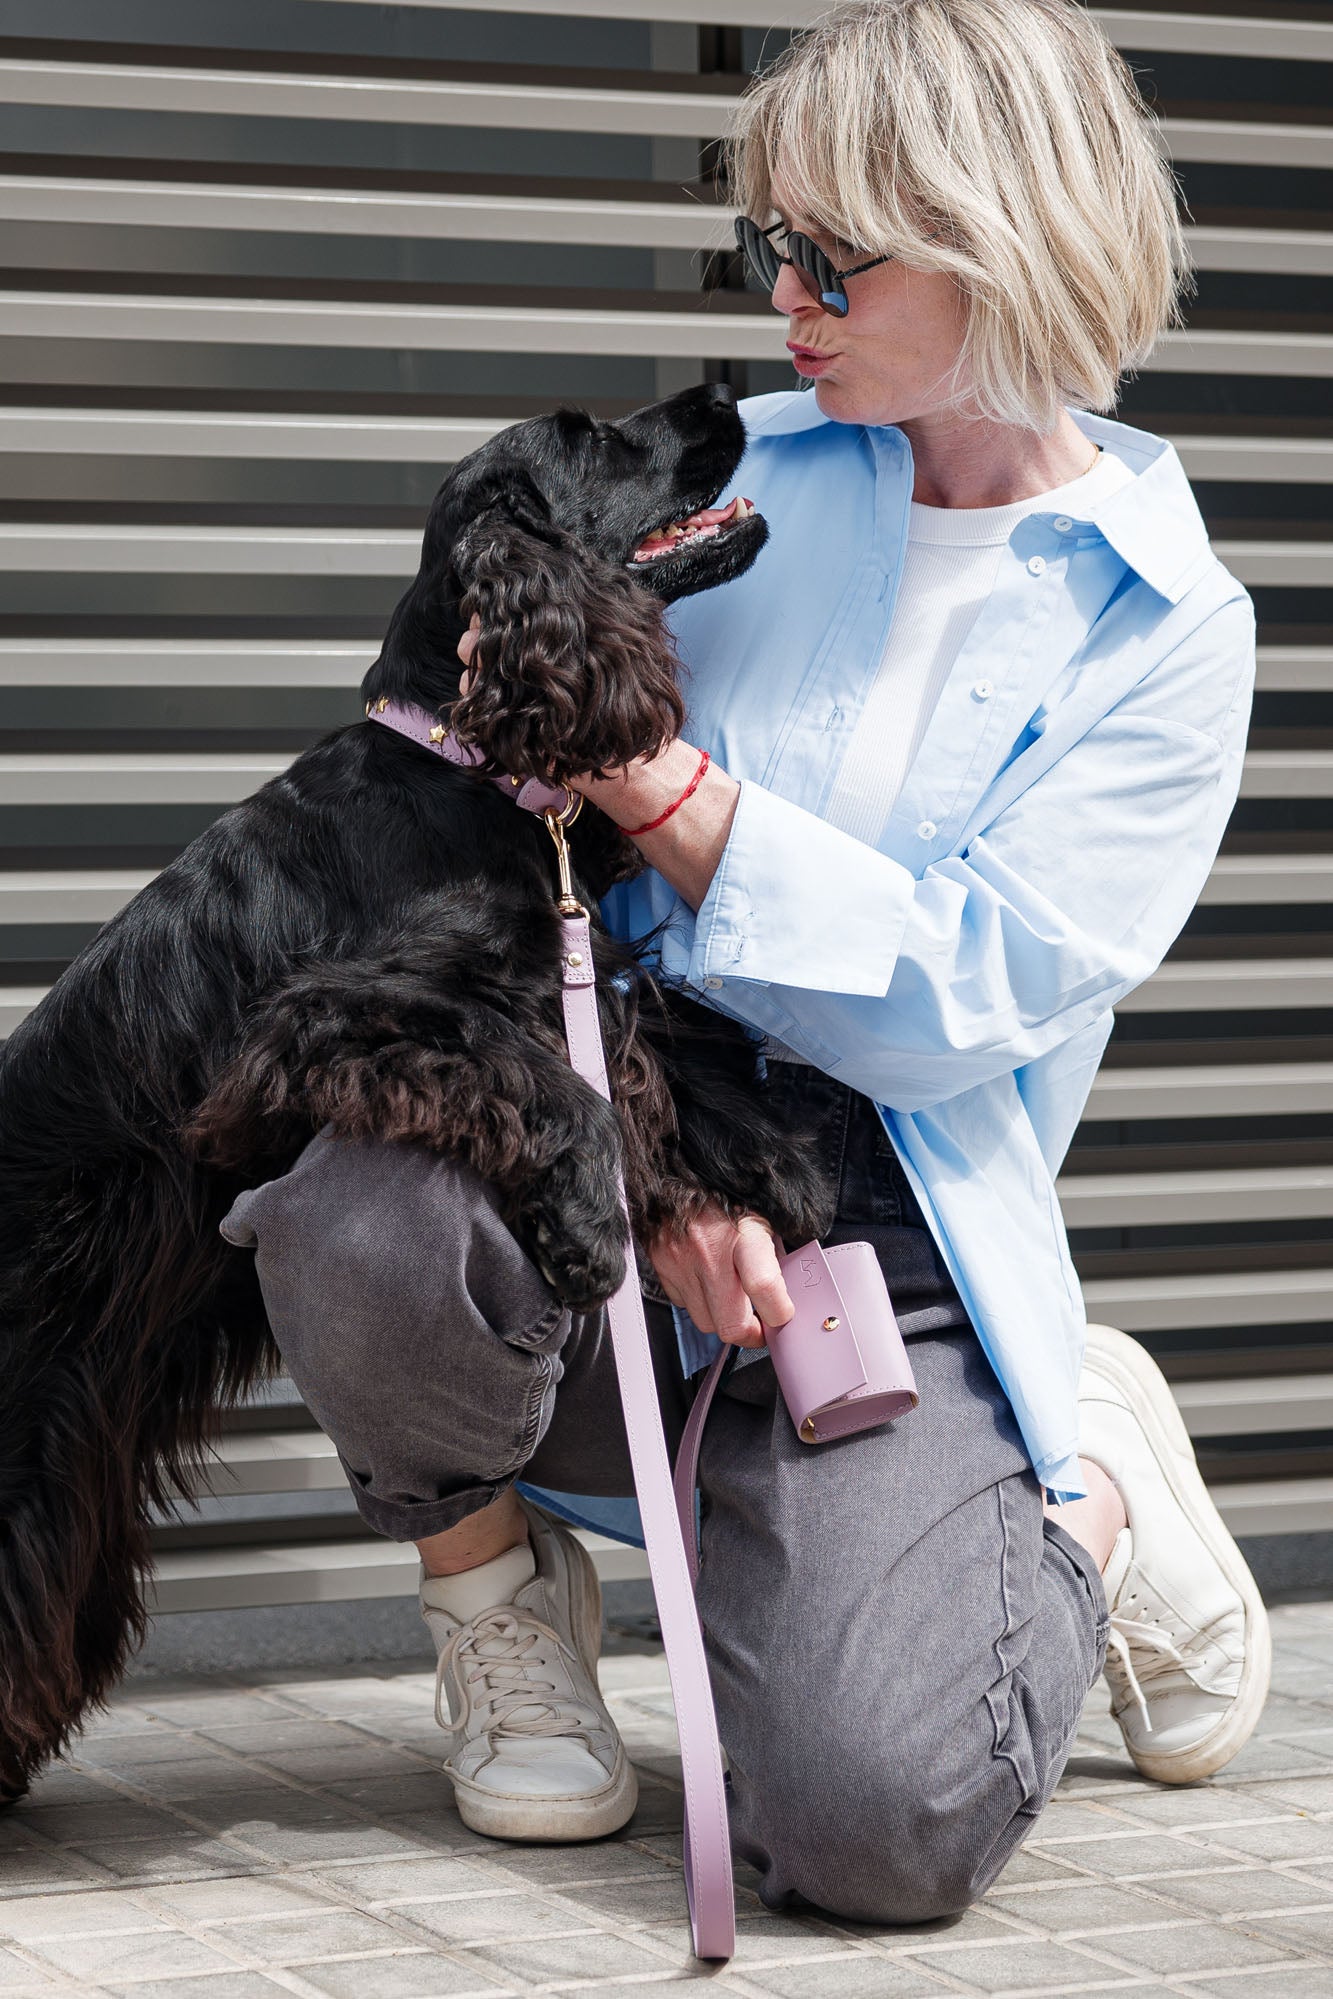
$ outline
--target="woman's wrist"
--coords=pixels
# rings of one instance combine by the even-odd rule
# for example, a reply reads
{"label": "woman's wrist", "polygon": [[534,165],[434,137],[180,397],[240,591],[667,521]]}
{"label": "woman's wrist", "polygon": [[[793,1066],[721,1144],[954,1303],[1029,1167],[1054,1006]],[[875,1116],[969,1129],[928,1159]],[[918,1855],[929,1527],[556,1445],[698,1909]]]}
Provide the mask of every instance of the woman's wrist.
{"label": "woman's wrist", "polygon": [[702,770],[700,749],[677,738],[655,758],[638,760],[606,779],[579,778],[573,786],[625,831],[644,828],[633,836],[645,860],[668,880],[695,910],[702,904],[727,842],[740,793],[740,784],[712,760]]}
{"label": "woman's wrist", "polygon": [[[682,810],[702,800],[705,790],[716,796],[719,783],[738,792],[739,787],[711,760],[700,774],[702,756],[698,748],[678,737],[653,759],[638,759],[605,779],[583,776],[573,781],[575,788],[628,833],[646,826],[683,800]],[[687,801],[683,795],[697,778],[698,782]],[[673,812],[663,825],[671,824],[679,814]]]}

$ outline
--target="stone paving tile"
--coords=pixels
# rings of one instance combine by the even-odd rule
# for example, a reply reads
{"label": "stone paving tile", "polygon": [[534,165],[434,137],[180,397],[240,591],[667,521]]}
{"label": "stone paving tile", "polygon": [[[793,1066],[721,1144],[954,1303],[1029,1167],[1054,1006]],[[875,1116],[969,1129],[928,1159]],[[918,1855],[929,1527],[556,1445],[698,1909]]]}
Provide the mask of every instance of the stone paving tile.
{"label": "stone paving tile", "polygon": [[1131,1971],[1117,1970],[1096,1957],[1051,1941],[1026,1940],[980,1945],[953,1953],[923,1951],[915,1954],[911,1962],[938,1970],[978,1991],[990,1994],[1016,1990],[1057,1994],[1074,1992],[1089,1986],[1131,1986],[1142,1981]]}
{"label": "stone paving tile", "polygon": [[[671,1968],[661,1952],[648,1947],[639,1939],[631,1940],[618,1935],[585,1930],[580,1933],[480,1945],[467,1954],[496,1979],[521,1986],[543,1982],[588,1981],[615,1976],[623,1978],[661,1976]],[[675,1968],[686,1969],[684,1962]]]}
{"label": "stone paving tile", "polygon": [[285,1988],[260,1973],[245,1970],[197,1977],[172,1978],[127,1984],[106,1981],[106,1990],[118,1994],[133,1995],[133,1999],[276,1999]]}
{"label": "stone paving tile", "polygon": [[423,1900],[491,1890],[509,1884],[497,1870],[489,1850],[476,1852],[475,1857],[434,1856],[389,1862],[371,1862],[328,1867],[305,1879],[316,1880],[327,1891],[341,1892],[356,1906],[390,1906],[395,1901]]}
{"label": "stone paving tile", "polygon": [[400,1941],[400,1934],[390,1925],[354,1910],[312,1903],[295,1913],[268,1915],[230,1922],[216,1932],[216,1941],[224,1947],[264,1963],[285,1965],[356,1953],[388,1951]]}
{"label": "stone paving tile", "polygon": [[98,1985],[235,1970],[235,1960],[193,1936],[164,1929],[94,1936],[44,1937],[25,1946],[36,1958],[75,1978]]}
{"label": "stone paving tile", "polygon": [[[815,1959],[794,1965],[747,1968],[744,1983],[778,1999],[937,1999],[941,1993],[955,1988],[916,1960],[885,1961],[866,1954]],[[599,1989],[597,1999],[604,1999]]]}
{"label": "stone paving tile", "polygon": [[290,1914],[311,1910],[326,1910],[337,1903],[327,1894],[294,1878],[286,1880],[238,1877],[222,1880],[165,1885],[140,1894],[135,1901],[154,1915],[202,1927],[227,1923],[240,1919]]}
{"label": "stone paving tile", "polygon": [[691,1956],[680,1868],[681,1794],[668,1687],[660,1654],[612,1653],[603,1677],[641,1765],[641,1807],[621,1836],[575,1848],[484,1841],[461,1825],[442,1771],[429,1672],[384,1668],[131,1679],[22,1806],[0,1819],[0,1996],[8,1999],[344,1999],[457,1999],[585,1990],[605,1999],[708,1981],[715,1999],[929,1999],[930,1994],[1039,1995],[1126,1990],[1204,1999],[1333,1999],[1333,1606],[1301,1605],[1276,1613],[1279,1690],[1258,1740],[1219,1780],[1168,1792],[1137,1777],[1097,1689],[1056,1800],[988,1897],[958,1922],[895,1928],[843,1921],[816,1910],[769,1912],[757,1901],[754,1869],[737,1866],[738,1952],[727,1971],[703,1970]]}
{"label": "stone paving tile", "polygon": [[58,1979],[40,1970],[8,1948],[0,1948],[0,1993],[4,1993],[7,1999],[17,1999],[20,1993],[49,1993],[58,1989]]}
{"label": "stone paving tile", "polygon": [[[1052,1857],[1070,1865],[1113,1880],[1151,1879],[1228,1864],[1214,1857],[1206,1840],[1177,1838],[1150,1832],[1128,1832],[1056,1847]],[[1023,1877],[1006,1868],[1005,1885],[1020,1881]]]}
{"label": "stone paving tile", "polygon": [[1249,1931],[1206,1922],[1179,1924],[1097,1938],[1097,1955],[1140,1971],[1194,1980],[1197,1975],[1246,1970],[1294,1961],[1296,1953],[1288,1947]]}
{"label": "stone paving tile", "polygon": [[1075,1886],[1040,1887],[1024,1891],[1010,1891],[1002,1880],[986,1900],[985,1909],[1003,1911],[1054,1936],[1080,1935],[1135,1928],[1170,1920],[1174,1912],[1169,1905],[1134,1888],[1108,1883],[1082,1882]]}
{"label": "stone paving tile", "polygon": [[36,1846],[10,1849],[0,1856],[0,1910],[10,1897],[27,1895],[37,1891],[50,1894],[76,1891],[88,1885],[89,1869],[75,1856]]}
{"label": "stone paving tile", "polygon": [[1257,1859],[1279,1861],[1302,1865],[1323,1861],[1333,1863],[1333,1820],[1318,1820],[1296,1816],[1279,1820],[1220,1827],[1209,1836],[1208,1843],[1215,1852],[1231,1851]]}
{"label": "stone paving tile", "polygon": [[184,1826],[174,1837],[154,1841],[101,1842],[85,1857],[88,1869],[95,1869],[127,1884],[141,1885],[242,1874],[255,1871],[265,1864],[261,1856],[249,1853],[241,1845],[201,1835]]}
{"label": "stone paving tile", "polygon": [[378,1776],[330,1783],[325,1787],[330,1797],[344,1800],[364,1812],[398,1817],[410,1812],[453,1811],[452,1785],[441,1769],[423,1770],[415,1764],[409,1774],[391,1777]]}
{"label": "stone paving tile", "polygon": [[[491,1999],[516,1988],[499,1974],[492,1976],[481,1963],[464,1964],[429,1951],[399,1953],[389,1957],[359,1958],[300,1966],[301,1982],[329,1995],[331,1999],[445,1999],[482,1994]],[[197,1999],[211,1999],[208,1993],[200,1993]]]}
{"label": "stone paving tile", "polygon": [[1192,1978],[1187,1990],[1203,1999],[1333,1999],[1333,1967],[1306,1964],[1279,1968],[1227,1979]]}
{"label": "stone paving tile", "polygon": [[1323,1904],[1333,1917],[1333,1887],[1319,1881],[1270,1870],[1241,1869],[1166,1881],[1161,1884],[1163,1893],[1193,1909],[1233,1919],[1289,1908],[1305,1909]]}
{"label": "stone paving tile", "polygon": [[65,1937],[170,1927],[156,1915],[151,1905],[123,1889],[98,1889],[56,1897],[38,1896],[12,1900],[0,1906],[0,1938],[11,1942],[26,1943],[45,1936]]}
{"label": "stone paving tile", "polygon": [[595,1927],[591,1911],[518,1892],[499,1891],[453,1899],[393,1904],[393,1917],[454,1946],[575,1932]]}

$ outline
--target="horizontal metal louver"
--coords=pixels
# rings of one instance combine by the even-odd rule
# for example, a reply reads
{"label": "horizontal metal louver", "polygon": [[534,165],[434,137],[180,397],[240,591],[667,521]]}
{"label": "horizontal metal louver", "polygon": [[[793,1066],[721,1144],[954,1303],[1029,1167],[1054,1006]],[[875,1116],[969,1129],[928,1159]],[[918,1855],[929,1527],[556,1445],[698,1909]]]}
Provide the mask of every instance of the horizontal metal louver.
{"label": "horizontal metal louver", "polygon": [[[623,0],[397,0],[120,0],[11,0],[0,35],[0,359],[0,1031],[9,1031],[99,925],[215,815],[356,709],[356,686],[416,554],[423,511],[444,468],[507,422],[568,399],[611,415],[693,380],[728,379],[743,393],[794,385],[777,319],[736,273],[714,156],[748,72],[817,8],[784,0],[651,0],[652,19]],[[1292,1],[1290,18],[1167,6],[1095,11],[1134,66],[1185,195],[1199,285],[1187,319],[1125,388],[1121,414],[1172,438],[1196,487],[1218,550],[1255,595],[1261,626],[1259,689],[1240,805],[1195,915],[1161,970],[1126,1002],[1059,1188],[1092,1315],[1132,1329],[1164,1360],[1228,1519],[1250,1536],[1333,1527],[1333,402],[1333,10]],[[282,1393],[235,1418],[198,1519],[163,1525],[158,1599],[164,1610],[395,1594],[415,1587],[415,1557],[359,1533],[330,1444]],[[603,1546],[604,1573],[641,1574],[634,1554]]]}

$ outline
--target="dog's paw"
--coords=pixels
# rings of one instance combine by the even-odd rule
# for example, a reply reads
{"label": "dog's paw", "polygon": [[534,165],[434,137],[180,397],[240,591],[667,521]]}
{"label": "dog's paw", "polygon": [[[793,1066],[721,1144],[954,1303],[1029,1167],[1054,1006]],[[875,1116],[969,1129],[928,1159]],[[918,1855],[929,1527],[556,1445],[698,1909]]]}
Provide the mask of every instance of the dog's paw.
{"label": "dog's paw", "polygon": [[569,1243],[537,1243],[529,1244],[532,1258],[562,1303],[574,1311],[595,1311],[619,1291],[626,1278],[626,1251],[604,1241],[590,1245],[573,1245]]}
{"label": "dog's paw", "polygon": [[578,1157],[547,1173],[525,1201],[519,1219],[520,1232],[531,1257],[561,1303],[581,1313],[598,1307],[616,1292],[625,1276],[629,1234],[615,1175],[596,1171],[595,1163]]}

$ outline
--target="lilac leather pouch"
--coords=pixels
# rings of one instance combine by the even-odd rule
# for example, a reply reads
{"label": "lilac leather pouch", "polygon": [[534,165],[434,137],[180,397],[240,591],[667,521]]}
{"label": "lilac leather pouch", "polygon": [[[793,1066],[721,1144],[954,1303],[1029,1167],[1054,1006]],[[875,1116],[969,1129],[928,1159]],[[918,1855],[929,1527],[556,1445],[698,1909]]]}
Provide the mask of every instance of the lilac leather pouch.
{"label": "lilac leather pouch", "polygon": [[801,1441],[814,1443],[873,1427],[917,1407],[919,1398],[904,1341],[898,1327],[879,1262],[870,1243],[854,1242],[825,1249],[815,1241],[778,1257],[795,1314],[783,1328],[765,1328],[767,1347],[782,1392]]}

